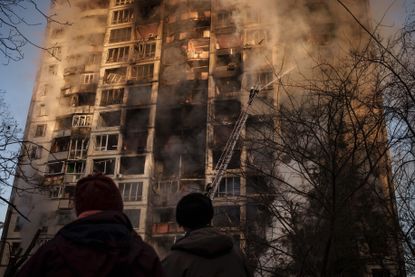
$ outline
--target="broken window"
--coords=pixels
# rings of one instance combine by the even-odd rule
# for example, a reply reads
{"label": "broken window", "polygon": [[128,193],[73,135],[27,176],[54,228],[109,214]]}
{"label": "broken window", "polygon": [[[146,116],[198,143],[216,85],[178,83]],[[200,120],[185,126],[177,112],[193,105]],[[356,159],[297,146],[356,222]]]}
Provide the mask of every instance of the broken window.
{"label": "broken window", "polygon": [[258,175],[254,175],[252,176],[248,176],[246,179],[246,190],[247,194],[266,194],[270,192],[270,188],[269,187],[265,176]]}
{"label": "broken window", "polygon": [[30,160],[33,160],[40,159],[42,155],[42,146],[38,145],[31,144],[29,147],[28,156]]}
{"label": "broken window", "polygon": [[127,104],[130,105],[145,105],[150,104],[151,99],[152,87],[151,85],[144,85],[140,86],[130,87],[128,93],[128,99]]}
{"label": "broken window", "polygon": [[107,60],[106,58],[106,63],[124,62],[128,61],[129,50],[129,46],[125,46],[127,47],[110,48],[108,51]]}
{"label": "broken window", "polygon": [[100,105],[103,106],[119,104],[121,104],[123,103],[124,93],[124,88],[116,88],[118,89],[113,89],[103,90],[101,96],[101,100]]}
{"label": "broken window", "polygon": [[134,58],[137,60],[144,59],[153,58],[155,57],[156,47],[156,43],[154,42],[139,41],[134,47]]}
{"label": "broken window", "polygon": [[124,211],[123,211],[127,216],[131,222],[132,226],[135,228],[139,228],[140,226],[140,218],[141,210],[139,209],[124,209]]}
{"label": "broken window", "polygon": [[189,40],[187,47],[187,57],[190,59],[208,59],[209,55],[209,45],[207,41],[205,40]]}
{"label": "broken window", "polygon": [[76,139],[71,139],[69,149],[69,159],[85,159],[87,155],[87,153],[89,142],[89,138],[74,138]]}
{"label": "broken window", "polygon": [[255,30],[246,30],[245,35],[245,42],[244,44],[248,46],[254,46],[263,44],[267,39],[269,37],[268,32],[267,30],[259,29]]}
{"label": "broken window", "polygon": [[133,183],[121,183],[119,184],[119,188],[123,201],[127,202],[128,201],[140,201],[142,200],[143,186],[143,182],[135,182]]}
{"label": "broken window", "polygon": [[[239,92],[240,92],[241,88],[241,82],[238,78],[232,77],[228,77],[230,78],[217,78],[215,79],[216,87],[217,88],[216,93],[219,95],[223,95],[228,93]],[[215,74],[216,76],[216,71]]]}
{"label": "broken window", "polygon": [[[240,167],[241,162],[240,159],[241,151],[239,150],[234,150],[232,157],[228,165],[228,169],[239,169]],[[213,153],[213,165],[215,168],[218,161],[222,153],[222,149],[220,150],[214,150]]]}
{"label": "broken window", "polygon": [[214,133],[214,147],[217,148],[223,148],[226,144],[233,130],[234,126],[235,125],[215,125],[213,135]]}
{"label": "broken window", "polygon": [[235,196],[239,196],[240,194],[240,177],[224,177],[219,185],[217,193],[216,193],[218,197]]}
{"label": "broken window", "polygon": [[272,72],[268,71],[266,72],[260,72],[253,74],[248,74],[247,77],[247,87],[251,88],[255,86],[255,85],[259,85],[264,90],[269,90],[273,88],[273,85],[269,83],[272,82],[275,77]]}
{"label": "broken window", "polygon": [[131,31],[132,31],[131,27],[125,27],[127,28],[114,29],[110,31],[109,43],[113,43],[125,41],[129,41],[131,38]]}
{"label": "broken window", "polygon": [[127,110],[126,117],[125,127],[127,131],[138,130],[147,130],[147,128],[149,121],[149,115],[150,111],[147,107],[146,109],[131,109]]}
{"label": "broken window", "polygon": [[115,166],[115,158],[109,158],[107,159],[97,159],[93,160],[93,172],[97,173],[101,173],[107,175],[112,175],[114,174]]}
{"label": "broken window", "polygon": [[62,117],[57,119],[56,121],[56,125],[55,130],[61,130],[70,129],[72,125],[72,116],[65,116],[67,117]]}
{"label": "broken window", "polygon": [[213,219],[213,225],[216,226],[224,227],[239,226],[240,222],[240,207],[238,206],[216,206],[218,207],[214,207],[215,213],[215,215]]}
{"label": "broken window", "polygon": [[131,9],[122,9],[124,10],[119,10],[113,11],[112,16],[111,24],[117,24],[126,23],[131,21],[133,17],[133,10]]}
{"label": "broken window", "polygon": [[86,73],[81,75],[81,83],[84,84],[92,84],[94,81],[94,73]]}
{"label": "broken window", "polygon": [[215,116],[215,120],[218,122],[230,123],[234,122],[238,118],[241,111],[241,104],[239,101],[235,100],[226,100],[224,101],[215,101],[214,104]]}
{"label": "broken window", "polygon": [[113,111],[111,112],[104,112],[100,113],[98,125],[100,127],[112,127],[119,126],[120,124],[121,111]]}
{"label": "broken window", "polygon": [[136,157],[121,157],[120,172],[122,174],[128,175],[133,174],[144,174],[145,164],[145,156],[138,156]]}
{"label": "broken window", "polygon": [[51,149],[51,153],[63,152],[68,151],[69,147],[70,139],[70,137],[59,137],[54,139],[52,145]]}
{"label": "broken window", "polygon": [[107,134],[103,135],[96,135],[95,138],[95,151],[108,151],[117,150],[118,142],[118,134]]}
{"label": "broken window", "polygon": [[113,84],[125,82],[126,75],[127,69],[126,67],[122,67],[120,68],[116,68],[106,69],[105,72],[104,79],[104,83],[109,84]]}
{"label": "broken window", "polygon": [[91,106],[95,104],[95,93],[91,93],[87,92],[85,93],[79,93],[72,95],[71,101],[71,105],[75,107],[79,106],[83,106],[87,105]]}
{"label": "broken window", "polygon": [[133,2],[133,0],[115,0],[115,6],[117,6],[129,4]]}
{"label": "broken window", "polygon": [[35,130],[34,137],[41,137],[45,136],[46,132],[47,125],[45,124],[38,124],[35,126]]}
{"label": "broken window", "polygon": [[64,172],[64,161],[58,161],[56,162],[51,162],[47,164],[47,168],[48,175],[55,175],[60,174]]}
{"label": "broken window", "polygon": [[91,126],[92,120],[92,115],[80,114],[78,115],[74,115],[72,119],[72,127],[87,127]]}
{"label": "broken window", "polygon": [[80,160],[76,161],[68,161],[66,165],[66,173],[69,174],[81,174],[85,173],[85,160]]}
{"label": "broken window", "polygon": [[123,151],[130,152],[138,153],[142,153],[145,151],[147,144],[147,138],[148,134],[147,131],[143,132],[128,132],[128,128],[127,131],[124,135],[123,140]]}
{"label": "broken window", "polygon": [[150,81],[152,81],[153,77],[154,68],[154,64],[150,63],[152,64],[146,64],[133,66],[131,69],[131,78],[132,80],[149,82]]}
{"label": "broken window", "polygon": [[222,26],[229,26],[232,22],[232,10],[221,10],[223,11],[219,11],[217,15],[217,25]]}

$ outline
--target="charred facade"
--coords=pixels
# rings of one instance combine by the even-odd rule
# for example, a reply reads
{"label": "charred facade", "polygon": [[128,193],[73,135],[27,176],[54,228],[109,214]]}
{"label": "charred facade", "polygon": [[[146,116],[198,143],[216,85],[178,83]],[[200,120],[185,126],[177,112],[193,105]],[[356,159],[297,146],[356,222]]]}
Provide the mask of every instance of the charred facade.
{"label": "charred facade", "polygon": [[[312,45],[310,51],[318,50],[329,53],[338,32],[348,32],[356,35],[350,40],[358,42],[360,33],[340,20],[335,20],[335,13],[324,0],[296,1],[282,4],[265,17],[263,11],[251,7],[250,1],[239,0],[75,0],[70,8],[64,0],[55,2],[51,9],[76,23],[69,26],[50,22],[47,29],[46,45],[53,49],[53,57],[47,53],[43,54],[25,131],[25,139],[41,146],[29,154],[35,165],[21,167],[26,173],[34,178],[35,183],[16,177],[12,200],[32,221],[28,223],[11,208],[8,212],[3,237],[1,266],[5,268],[18,251],[26,248],[37,229],[41,229],[38,245],[52,237],[64,225],[74,219],[73,204],[74,187],[78,179],[94,172],[102,172],[115,180],[123,197],[125,210],[137,232],[163,256],[183,231],[175,222],[174,208],[180,197],[190,192],[203,192],[212,179],[215,167],[240,114],[246,108],[251,86],[258,85],[264,88],[249,111],[249,116],[214,201],[216,215],[212,224],[228,232],[247,253],[254,266],[266,251],[266,247],[253,246],[250,241],[265,242],[273,219],[264,207],[275,200],[275,188],[279,183],[268,176],[276,176],[275,151],[267,148],[267,141],[276,141],[275,130],[279,128],[276,113],[283,100],[276,84],[270,84],[276,77],[276,66],[291,62],[300,52],[298,45]],[[308,25],[309,29],[291,33],[276,29],[274,18],[279,20],[287,10],[307,13],[300,25]],[[367,12],[367,0],[355,6]],[[288,19],[290,26],[298,26]]]}

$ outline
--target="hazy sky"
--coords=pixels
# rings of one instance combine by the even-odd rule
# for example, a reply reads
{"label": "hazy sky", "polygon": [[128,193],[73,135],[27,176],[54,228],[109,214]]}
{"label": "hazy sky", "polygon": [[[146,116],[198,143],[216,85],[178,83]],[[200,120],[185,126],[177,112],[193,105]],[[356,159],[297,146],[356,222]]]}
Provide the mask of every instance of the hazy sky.
{"label": "hazy sky", "polygon": [[[11,111],[22,128],[24,128],[29,104],[31,98],[32,90],[39,63],[40,50],[32,46],[28,45],[24,48],[25,58],[18,62],[12,62],[5,66],[0,64],[0,90],[6,91],[5,97]],[[385,13],[385,18],[382,24],[381,31],[386,34],[392,34],[400,27],[405,18],[405,5],[415,7],[414,0],[398,0],[394,1],[388,0],[371,0],[372,12],[372,16],[376,25]],[[41,44],[43,37],[43,32],[46,25],[46,21],[39,13],[35,13],[33,9],[27,9],[23,15],[26,20],[31,23],[38,23],[38,25],[32,26],[22,26],[23,32],[34,42]],[[37,3],[42,10],[47,11],[50,0],[38,0]],[[3,221],[6,209],[5,204],[0,207],[0,221]]]}

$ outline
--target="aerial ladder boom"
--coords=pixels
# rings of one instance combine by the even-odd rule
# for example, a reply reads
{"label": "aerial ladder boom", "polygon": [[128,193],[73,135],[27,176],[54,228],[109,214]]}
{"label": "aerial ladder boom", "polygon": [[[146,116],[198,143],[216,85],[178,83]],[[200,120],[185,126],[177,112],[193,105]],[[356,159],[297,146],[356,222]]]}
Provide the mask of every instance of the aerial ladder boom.
{"label": "aerial ladder boom", "polygon": [[241,133],[242,128],[244,127],[248,117],[248,111],[258,93],[275,82],[281,78],[281,75],[262,87],[260,87],[257,85],[251,88],[247,105],[241,112],[231,133],[228,139],[224,149],[214,169],[214,177],[212,182],[207,188],[207,195],[212,201],[221,181],[225,172],[227,169],[232,157],[234,149],[239,138]]}

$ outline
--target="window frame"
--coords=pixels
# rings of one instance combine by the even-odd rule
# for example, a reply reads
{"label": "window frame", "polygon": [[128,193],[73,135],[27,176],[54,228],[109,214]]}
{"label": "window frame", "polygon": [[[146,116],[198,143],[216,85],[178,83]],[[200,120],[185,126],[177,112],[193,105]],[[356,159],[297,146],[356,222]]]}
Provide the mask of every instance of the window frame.
{"label": "window frame", "polygon": [[118,184],[119,189],[121,195],[124,202],[135,202],[142,201],[143,199],[143,182],[123,182]]}

